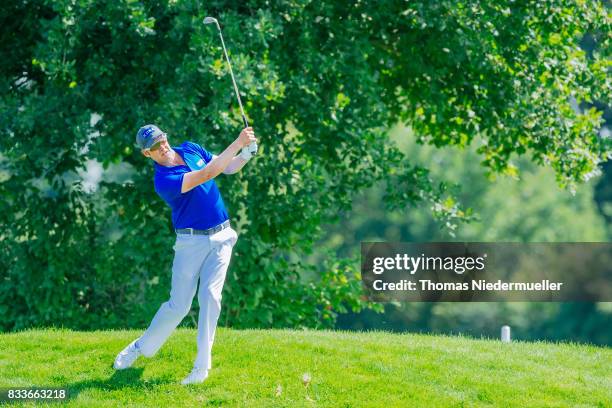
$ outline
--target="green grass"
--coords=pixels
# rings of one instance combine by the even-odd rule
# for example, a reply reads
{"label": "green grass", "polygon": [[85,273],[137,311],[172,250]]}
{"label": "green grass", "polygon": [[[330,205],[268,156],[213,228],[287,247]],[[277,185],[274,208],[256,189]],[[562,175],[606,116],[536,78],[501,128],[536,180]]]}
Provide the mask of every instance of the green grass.
{"label": "green grass", "polygon": [[[145,406],[156,407],[173,406],[308,407],[320,406],[341,407],[460,407],[484,406],[549,407],[612,407],[612,349],[582,345],[539,343],[520,343],[503,344],[497,341],[450,337],[377,332],[357,333],[326,331],[259,330],[235,330],[219,328],[213,352],[213,369],[205,384],[184,387],[179,382],[190,371],[195,352],[195,330],[178,329],[156,356],[150,359],[141,358],[128,370],[116,372],[111,368],[115,355],[141,332],[133,331],[76,332],[65,330],[35,330],[0,335],[0,387],[67,387],[70,391],[69,406]],[[311,381],[306,387],[302,381],[304,373],[310,374]]]}

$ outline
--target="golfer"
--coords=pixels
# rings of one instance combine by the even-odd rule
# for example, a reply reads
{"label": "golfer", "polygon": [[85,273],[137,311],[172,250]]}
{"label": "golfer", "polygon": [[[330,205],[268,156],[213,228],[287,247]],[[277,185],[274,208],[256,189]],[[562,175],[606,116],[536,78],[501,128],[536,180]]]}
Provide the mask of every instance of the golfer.
{"label": "golfer", "polygon": [[129,368],[140,355],[152,358],[189,311],[199,282],[198,300],[200,307],[198,323],[197,353],[193,369],[181,384],[201,383],[206,379],[211,368],[211,351],[221,304],[221,294],[233,247],[237,240],[237,234],[230,226],[229,216],[214,179],[219,173],[232,174],[238,172],[252,156],[246,146],[257,141],[251,127],[244,128],[237,138],[218,156],[212,154],[198,144],[186,141],[179,146],[170,147],[166,134],[154,125],[146,125],[138,130],[136,142],[143,154],[154,161],[154,184],[156,192],[171,208],[173,225],[177,235],[175,244],[170,296],[169,300],[161,305],[147,330],[117,355],[113,367],[118,370]]}

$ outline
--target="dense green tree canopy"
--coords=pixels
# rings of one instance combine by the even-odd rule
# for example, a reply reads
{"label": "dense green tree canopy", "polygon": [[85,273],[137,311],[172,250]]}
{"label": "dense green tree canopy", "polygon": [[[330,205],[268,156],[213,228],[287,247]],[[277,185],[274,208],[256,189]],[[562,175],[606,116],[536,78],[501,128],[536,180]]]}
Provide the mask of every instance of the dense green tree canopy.
{"label": "dense green tree canopy", "polygon": [[[573,195],[555,185],[553,171],[549,168],[541,168],[523,158],[516,163],[520,175],[514,177],[506,176],[488,177],[478,162],[476,148],[460,149],[416,145],[409,129],[398,126],[389,132],[391,139],[396,141],[400,149],[417,164],[429,165],[432,177],[461,185],[459,200],[470,204],[479,218],[467,224],[459,224],[452,236],[429,216],[427,208],[406,209],[386,211],[382,199],[382,187],[377,185],[358,194],[354,201],[352,210],[344,214],[339,223],[327,226],[325,237],[317,244],[326,247],[342,256],[349,256],[358,251],[360,241],[419,242],[456,240],[462,242],[609,242],[612,237],[612,226],[598,210],[594,193],[596,185],[606,181],[603,176],[579,186]],[[501,324],[510,324],[515,339],[522,340],[576,341],[612,345],[612,303],[507,302],[469,303],[398,303],[384,304],[384,316],[365,310],[360,313],[340,316],[336,327],[343,329],[389,330],[471,335],[498,338]],[[325,258],[325,254],[313,254],[311,262],[316,263]],[[574,278],[585,273],[586,268],[574,270]],[[583,275],[582,279],[585,283],[589,279]]]}
{"label": "dense green tree canopy", "polygon": [[[261,140],[261,155],[238,176],[218,178],[230,211],[241,235],[225,291],[223,323],[239,326],[328,325],[345,306],[359,307],[357,272],[344,262],[331,258],[324,265],[308,266],[299,260],[312,249],[322,223],[348,207],[355,192],[382,180],[388,184],[388,204],[400,206],[423,201],[429,203],[436,215],[450,223],[467,216],[424,167],[417,167],[388,141],[384,129],[400,121],[411,123],[421,141],[437,146],[470,144],[478,134],[484,142],[478,150],[484,165],[493,172],[513,173],[512,155],[528,154],[534,161],[554,168],[560,184],[570,185],[596,174],[598,165],[609,153],[609,145],[597,135],[602,112],[572,110],[571,101],[609,100],[609,16],[599,3],[563,0],[535,1],[441,1],[339,2],[247,1],[243,2],[58,0],[4,2],[1,7],[0,115],[1,203],[0,267],[3,272],[0,307],[4,329],[54,323],[82,327],[144,324],[167,291],[172,238],[168,211],[152,189],[152,166],[133,148],[134,132],[144,123],[158,123],[174,141],[193,140],[218,153],[240,131],[240,119],[216,33],[201,21],[207,14],[220,18],[249,116]],[[93,193],[85,190],[79,172],[95,159],[107,168],[128,163],[133,171],[128,181],[104,180]],[[582,34],[591,32],[605,54],[588,56],[576,45]],[[323,276],[310,284],[299,281],[299,271],[315,267]]]}

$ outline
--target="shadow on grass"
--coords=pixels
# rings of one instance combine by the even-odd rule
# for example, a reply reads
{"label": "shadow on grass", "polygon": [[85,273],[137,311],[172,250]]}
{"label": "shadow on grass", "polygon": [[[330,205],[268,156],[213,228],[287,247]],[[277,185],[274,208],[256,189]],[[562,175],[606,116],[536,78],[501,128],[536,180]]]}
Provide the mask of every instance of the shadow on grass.
{"label": "shadow on grass", "polygon": [[129,369],[115,371],[111,377],[105,380],[89,380],[72,383],[66,385],[68,392],[68,400],[76,399],[80,393],[92,389],[103,391],[114,391],[118,390],[129,391],[142,391],[156,387],[165,384],[173,383],[173,380],[161,378],[142,381],[143,368],[127,368]]}

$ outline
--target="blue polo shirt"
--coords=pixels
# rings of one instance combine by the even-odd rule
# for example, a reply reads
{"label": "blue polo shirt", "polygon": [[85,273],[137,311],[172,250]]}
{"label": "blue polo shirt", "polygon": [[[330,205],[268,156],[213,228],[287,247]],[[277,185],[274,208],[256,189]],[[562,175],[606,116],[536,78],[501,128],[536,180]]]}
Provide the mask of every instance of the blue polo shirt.
{"label": "blue polo shirt", "polygon": [[187,228],[206,229],[213,227],[229,219],[229,216],[217,186],[214,180],[210,180],[185,193],[180,193],[184,174],[203,168],[212,160],[213,155],[197,144],[187,141],[176,147],[172,147],[183,159],[186,165],[182,165],[167,167],[154,163],[155,171],[154,182],[155,190],[158,194],[170,207],[172,211],[172,221],[175,229]]}

